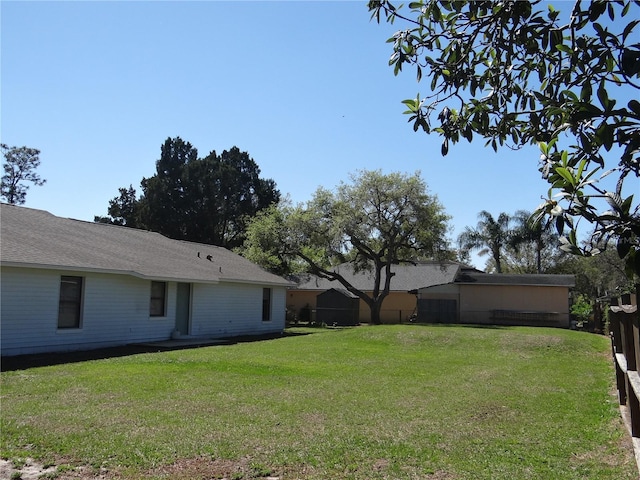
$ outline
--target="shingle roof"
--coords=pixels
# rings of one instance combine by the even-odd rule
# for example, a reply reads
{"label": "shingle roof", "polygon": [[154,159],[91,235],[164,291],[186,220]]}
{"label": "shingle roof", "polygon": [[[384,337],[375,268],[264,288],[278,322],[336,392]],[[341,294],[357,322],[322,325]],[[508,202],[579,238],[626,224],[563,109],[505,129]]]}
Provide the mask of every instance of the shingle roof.
{"label": "shingle roof", "polygon": [[[400,291],[405,292],[424,287],[438,285],[453,282],[462,265],[454,262],[421,262],[416,265],[392,265],[392,270],[395,274],[390,283],[391,291]],[[352,285],[359,290],[368,291],[373,290],[373,273],[366,271],[355,274],[350,264],[342,264],[333,269],[342,275]],[[315,290],[322,291],[334,288],[340,288],[341,284],[336,281],[332,281],[311,275],[300,275],[297,290]]]}
{"label": "shingle roof", "polygon": [[542,286],[562,286],[571,287],[575,286],[575,279],[574,275],[530,274],[489,274],[483,273],[472,272],[460,274],[454,283],[493,285],[519,285]]}
{"label": "shingle roof", "polygon": [[329,290],[327,290],[327,292],[332,290],[346,297],[351,298],[359,298],[358,296],[354,294],[343,288],[332,288]]}
{"label": "shingle roof", "polygon": [[225,248],[208,245],[170,239],[160,234],[148,231],[58,217],[44,211],[10,205],[1,204],[0,215],[0,261],[2,265],[116,273],[158,280],[215,283],[225,281],[272,285],[291,285],[287,280],[272,274]]}

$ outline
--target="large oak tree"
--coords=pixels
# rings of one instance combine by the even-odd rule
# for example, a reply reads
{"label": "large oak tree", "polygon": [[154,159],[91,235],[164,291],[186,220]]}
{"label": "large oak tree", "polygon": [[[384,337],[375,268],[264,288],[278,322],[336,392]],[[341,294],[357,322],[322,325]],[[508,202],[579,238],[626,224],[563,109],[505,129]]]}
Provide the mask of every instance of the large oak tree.
{"label": "large oak tree", "polygon": [[[392,266],[428,258],[444,258],[447,254],[448,217],[436,197],[428,193],[426,185],[418,173],[411,175],[397,173],[383,174],[379,171],[362,171],[352,176],[351,183],[342,183],[333,192],[320,187],[308,203],[293,206],[285,202],[260,213],[250,223],[242,252],[247,258],[280,274],[301,270],[334,281],[364,301],[370,307],[372,324],[380,323],[381,304],[389,293],[393,275]],[[371,272],[372,287],[366,291],[355,288],[335,267],[347,262],[354,272]]]}

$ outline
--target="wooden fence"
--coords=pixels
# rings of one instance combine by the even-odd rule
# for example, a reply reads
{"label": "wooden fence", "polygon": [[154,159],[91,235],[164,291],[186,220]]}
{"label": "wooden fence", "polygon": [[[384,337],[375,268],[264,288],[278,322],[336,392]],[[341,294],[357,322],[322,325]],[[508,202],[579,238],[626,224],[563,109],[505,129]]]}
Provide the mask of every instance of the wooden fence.
{"label": "wooden fence", "polygon": [[[609,316],[610,333],[612,344],[612,350],[615,368],[616,381],[619,400],[623,416],[632,436],[637,461],[639,460],[638,453],[640,449],[640,376],[638,370],[640,366],[640,326],[637,300],[631,300],[632,296],[625,296],[620,299],[612,298]],[[638,299],[640,292],[640,285],[636,287],[637,293],[634,298]]]}

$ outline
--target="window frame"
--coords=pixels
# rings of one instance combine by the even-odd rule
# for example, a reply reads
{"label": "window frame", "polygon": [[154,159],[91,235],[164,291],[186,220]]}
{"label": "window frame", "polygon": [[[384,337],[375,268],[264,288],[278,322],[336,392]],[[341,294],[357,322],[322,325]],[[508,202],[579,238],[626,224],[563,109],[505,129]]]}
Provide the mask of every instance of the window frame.
{"label": "window frame", "polygon": [[[60,284],[58,300],[58,306],[57,329],[66,331],[73,330],[80,330],[83,326],[84,295],[85,287],[85,277],[74,275],[60,275]],[[70,291],[64,288],[65,284],[73,283],[78,288],[74,294],[70,295]],[[66,317],[73,317],[73,321],[71,324]],[[64,318],[64,322],[61,322]]]}
{"label": "window frame", "polygon": [[264,287],[262,290],[262,322],[268,322],[272,320],[271,310],[272,304],[272,289],[268,287]]}
{"label": "window frame", "polygon": [[[166,317],[167,313],[167,296],[168,286],[167,282],[163,281],[151,281],[150,286],[150,293],[149,316],[153,318],[159,318]],[[154,286],[162,285],[162,295],[157,295],[157,292],[154,288]],[[161,306],[161,311],[157,312],[154,309],[154,305],[162,305]]]}

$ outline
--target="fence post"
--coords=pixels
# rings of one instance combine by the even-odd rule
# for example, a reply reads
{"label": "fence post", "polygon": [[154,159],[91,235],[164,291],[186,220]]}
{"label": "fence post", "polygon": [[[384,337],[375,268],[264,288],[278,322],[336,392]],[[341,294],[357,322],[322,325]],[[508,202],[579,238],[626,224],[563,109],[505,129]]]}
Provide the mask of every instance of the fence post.
{"label": "fence post", "polygon": [[638,376],[638,348],[639,338],[637,305],[635,311],[631,308],[629,297],[625,298],[627,305],[621,305],[620,319],[622,339],[622,345],[626,362],[625,382],[625,386],[631,426],[631,433],[633,437],[640,437],[640,376]]}
{"label": "fence post", "polygon": [[640,283],[636,287],[636,307],[635,311],[630,316],[631,327],[633,334],[633,342],[634,348],[631,353],[634,358],[634,370],[638,370],[637,366],[640,365],[640,313],[638,310],[638,295],[640,292]]}
{"label": "fence post", "polygon": [[[621,332],[620,317],[624,313],[610,311],[609,312],[609,325],[612,347],[612,351],[615,369],[616,383],[620,405],[627,405],[626,367],[623,369],[616,354],[623,355],[622,341]],[[611,305],[617,305],[617,300],[612,298],[611,301]]]}
{"label": "fence post", "polygon": [[622,321],[621,323],[623,335],[623,349],[627,364],[627,371],[637,371],[636,354],[636,332],[633,327],[633,319],[634,315],[622,313]]}

